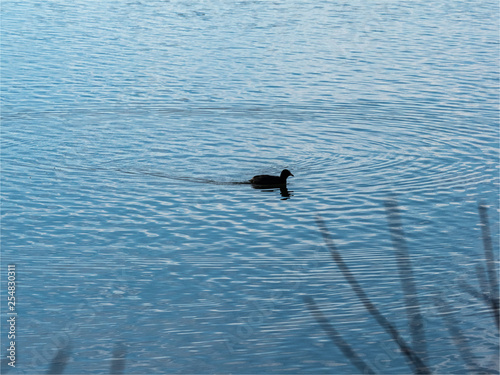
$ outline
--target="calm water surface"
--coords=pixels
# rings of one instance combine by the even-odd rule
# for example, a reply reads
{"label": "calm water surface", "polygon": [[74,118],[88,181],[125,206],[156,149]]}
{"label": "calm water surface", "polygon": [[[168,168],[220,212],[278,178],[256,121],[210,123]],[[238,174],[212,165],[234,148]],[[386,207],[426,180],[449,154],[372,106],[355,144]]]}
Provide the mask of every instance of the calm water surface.
{"label": "calm water surface", "polygon": [[[126,373],[355,374],[359,371],[325,333],[303,301],[309,295],[338,332],[377,373],[397,374],[413,372],[389,335],[364,308],[329,253],[315,219],[320,214],[347,266],[382,314],[411,342],[405,300],[385,207],[388,198],[398,202],[424,326],[425,347],[421,355],[433,373],[498,372],[498,334],[488,306],[466,289],[485,290],[485,259],[478,204],[486,204],[495,254],[498,250],[498,54],[498,3],[494,1],[374,1],[201,1],[6,1],[2,6],[2,292],[7,290],[6,264],[17,264],[17,363],[11,374],[44,374],[60,349],[65,373],[106,373],[123,365]],[[278,174],[284,167],[292,170],[286,197],[278,190],[261,191],[243,183],[256,174]],[[7,352],[7,324],[2,325],[2,359]],[[2,323],[6,318],[6,293],[2,294]]]}

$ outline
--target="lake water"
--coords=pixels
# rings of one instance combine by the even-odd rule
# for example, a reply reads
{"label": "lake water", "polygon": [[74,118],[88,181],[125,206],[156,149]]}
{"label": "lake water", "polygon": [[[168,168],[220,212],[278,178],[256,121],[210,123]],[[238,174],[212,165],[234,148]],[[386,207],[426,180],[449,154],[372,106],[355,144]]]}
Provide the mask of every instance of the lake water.
{"label": "lake water", "polygon": [[[330,236],[345,265],[373,304],[416,351],[433,374],[498,373],[498,332],[489,306],[480,296],[489,294],[484,243],[490,237],[498,260],[499,8],[498,1],[319,1],[303,0],[281,1],[39,1],[5,1],[2,5],[2,333],[2,359],[7,354],[7,264],[16,264],[16,368],[3,361],[3,371],[15,374],[65,373],[196,374],[358,374],[359,370],[321,323],[318,310],[358,356],[378,374],[412,373],[413,369],[387,331],[365,307],[327,247],[322,235]],[[259,190],[243,183],[256,174],[279,174],[283,168],[291,169],[287,195],[278,189]],[[425,340],[413,343],[407,309],[420,312]],[[477,205],[486,205],[491,237],[485,236]],[[408,284],[417,289],[408,309]]]}

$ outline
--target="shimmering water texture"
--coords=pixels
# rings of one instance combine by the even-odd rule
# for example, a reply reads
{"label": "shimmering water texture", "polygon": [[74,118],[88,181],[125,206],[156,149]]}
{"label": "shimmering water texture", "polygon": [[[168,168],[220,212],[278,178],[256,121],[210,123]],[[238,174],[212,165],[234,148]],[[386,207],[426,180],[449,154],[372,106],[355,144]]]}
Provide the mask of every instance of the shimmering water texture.
{"label": "shimmering water texture", "polygon": [[[7,291],[7,264],[16,264],[17,360],[15,369],[7,365],[7,324],[1,327],[2,373],[19,374],[63,373],[186,374],[400,374],[417,373],[454,374],[499,372],[498,320],[499,158],[499,5],[497,1],[313,1],[307,0],[275,1],[42,1],[7,1],[2,4],[1,167],[2,261],[0,277],[1,292]],[[285,186],[257,186],[248,182],[254,175],[279,175],[284,168],[294,173]],[[2,293],[2,323],[6,323],[6,293]]]}

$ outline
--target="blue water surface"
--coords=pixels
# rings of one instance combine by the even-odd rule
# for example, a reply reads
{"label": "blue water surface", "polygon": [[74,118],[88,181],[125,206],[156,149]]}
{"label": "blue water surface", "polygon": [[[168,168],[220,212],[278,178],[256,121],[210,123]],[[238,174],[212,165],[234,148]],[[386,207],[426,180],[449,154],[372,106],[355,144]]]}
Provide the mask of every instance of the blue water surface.
{"label": "blue water surface", "polygon": [[[2,262],[0,273],[2,290],[2,359],[7,354],[7,264],[16,264],[16,368],[1,363],[3,372],[40,375],[51,368],[67,374],[121,373],[136,374],[356,374],[362,372],[327,331],[307,302],[311,300],[338,334],[374,372],[384,374],[413,373],[413,369],[388,332],[365,307],[326,246],[318,220],[322,220],[344,264],[372,303],[418,354],[431,372],[440,374],[499,373],[498,332],[488,299],[492,296],[486,266],[498,267],[484,253],[489,237],[498,260],[499,54],[498,1],[311,1],[209,1],[27,0],[2,2],[1,74]],[[256,174],[278,174],[285,168],[292,170],[287,193],[276,189],[253,189],[246,181]],[[420,313],[421,342],[415,341],[411,311]],[[413,280],[417,292],[409,298],[407,287]],[[479,204],[488,216],[488,225],[479,217]]]}

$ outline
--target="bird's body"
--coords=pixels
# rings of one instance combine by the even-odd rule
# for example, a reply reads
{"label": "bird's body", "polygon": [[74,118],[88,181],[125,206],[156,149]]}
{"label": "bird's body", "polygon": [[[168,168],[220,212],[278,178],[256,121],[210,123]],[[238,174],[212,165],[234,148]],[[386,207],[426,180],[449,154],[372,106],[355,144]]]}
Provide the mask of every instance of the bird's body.
{"label": "bird's body", "polygon": [[284,169],[279,176],[263,175],[259,175],[255,176],[249,181],[253,186],[258,187],[281,187],[286,186],[287,177],[294,175],[288,170]]}

